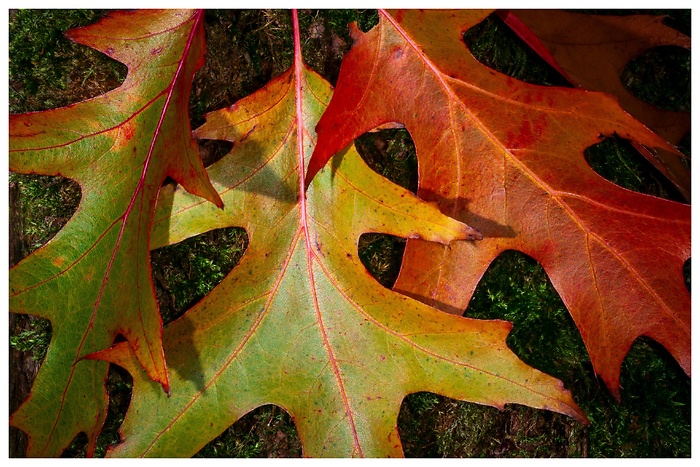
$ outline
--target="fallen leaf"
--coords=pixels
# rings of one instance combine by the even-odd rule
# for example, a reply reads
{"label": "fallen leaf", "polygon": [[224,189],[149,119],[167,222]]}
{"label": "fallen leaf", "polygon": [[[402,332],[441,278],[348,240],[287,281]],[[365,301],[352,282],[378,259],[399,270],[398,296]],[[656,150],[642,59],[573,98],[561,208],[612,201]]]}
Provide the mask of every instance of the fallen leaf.
{"label": "fallen leaf", "polygon": [[307,173],[307,182],[335,152],[363,133],[389,121],[404,124],[414,140],[419,164],[419,197],[437,202],[442,212],[477,228],[485,238],[479,242],[460,242],[447,247],[418,240],[408,240],[396,290],[448,312],[462,314],[485,270],[501,252],[514,248],[539,260],[575,320],[596,371],[618,399],[620,364],[637,336],[649,336],[666,347],[686,372],[690,374],[690,295],[684,284],[682,269],[690,254],[690,206],[624,190],[598,176],[584,160],[584,149],[613,134],[655,149],[676,150],[628,114],[608,95],[580,90],[529,85],[486,68],[470,54],[462,39],[463,33],[489,15],[490,11],[440,11],[404,10],[392,12],[380,11],[380,24],[365,34],[354,28],[355,43],[344,59],[334,96],[317,127],[319,139]]}
{"label": "fallen leaf", "polygon": [[[606,92],[618,97],[623,108],[670,143],[677,145],[690,129],[690,113],[660,109],[635,97],[621,82],[620,77],[629,61],[655,47],[671,45],[690,49],[690,38],[678,31],[663,24],[664,16],[638,15],[617,16],[583,14],[547,9],[543,10],[498,10],[499,16],[544,59],[558,70],[573,84],[583,89]],[[652,152],[642,146],[637,149],[672,182],[686,199],[690,200],[690,170],[676,153],[667,151]]]}
{"label": "fallen leaf", "polygon": [[371,171],[351,146],[337,155],[304,194],[304,172],[316,140],[313,128],[331,96],[331,86],[302,63],[298,30],[295,20],[295,66],[256,93],[223,110],[209,114],[195,136],[232,141],[233,151],[209,168],[210,177],[227,205],[221,212],[176,188],[163,189],[153,232],[153,246],[167,245],[212,229],[233,226],[246,228],[250,245],[239,263],[213,291],[164,330],[164,351],[171,370],[172,397],[168,398],[145,375],[125,343],[92,356],[123,365],[135,378],[131,405],[121,430],[124,441],[108,454],[115,456],[190,457],[248,411],[265,404],[276,404],[288,412],[296,424],[306,457],[400,456],[402,452],[396,422],[405,395],[424,390],[498,407],[510,402],[554,410],[586,421],[561,382],[525,365],[504,344],[511,325],[501,321],[481,321],[446,314],[380,286],[369,274],[358,257],[357,242],[363,232],[377,232],[455,245],[455,240],[481,238],[477,231],[441,214],[434,204],[426,203]]}
{"label": "fallen leaf", "polygon": [[187,110],[192,76],[203,63],[204,41],[201,11],[153,11],[113,12],[96,24],[66,33],[76,43],[90,46],[127,65],[129,73],[121,87],[93,99],[54,110],[10,116],[10,170],[22,173],[35,173],[68,177],[79,183],[82,197],[79,207],[67,224],[52,240],[10,270],[10,311],[49,318],[52,328],[52,340],[29,397],[11,417],[11,424],[29,434],[27,456],[58,456],[79,432],[88,436],[88,456],[92,453],[108,408],[104,385],[108,367],[104,362],[82,360],[86,355],[110,347],[118,334],[124,335],[150,377],[168,390],[168,376],[162,348],[162,325],[151,281],[149,254],[149,231],[160,187],[167,175],[181,182],[187,189],[221,206],[221,201],[208,180],[190,132]]}

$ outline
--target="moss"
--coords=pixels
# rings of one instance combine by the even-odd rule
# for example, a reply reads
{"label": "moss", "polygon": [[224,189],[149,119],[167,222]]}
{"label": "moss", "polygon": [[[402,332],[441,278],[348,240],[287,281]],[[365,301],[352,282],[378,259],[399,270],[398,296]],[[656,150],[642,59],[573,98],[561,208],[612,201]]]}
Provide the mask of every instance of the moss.
{"label": "moss", "polygon": [[383,286],[390,289],[392,288],[398,276],[406,240],[402,238],[381,234],[363,234],[358,243],[358,254],[363,264],[374,278]]}
{"label": "moss", "polygon": [[691,105],[690,61],[691,57],[689,50],[674,46],[665,46],[652,49],[642,54],[629,62],[621,75],[621,82],[636,97],[661,109],[679,111],[690,111]]}
{"label": "moss", "polygon": [[615,136],[609,138],[605,138],[602,142],[588,148],[585,152],[586,159],[596,173],[619,186],[630,190],[680,202],[684,201],[682,197],[672,184],[626,140]]}
{"label": "moss", "polygon": [[46,354],[51,338],[52,333],[50,321],[45,319],[34,319],[29,323],[28,327],[15,335],[11,335],[9,341],[10,347],[23,352],[31,352],[31,356],[34,361],[42,362]]}
{"label": "moss", "polygon": [[10,113],[42,110],[61,106],[101,94],[117,86],[127,76],[125,66],[92,49],[75,44],[63,36],[63,32],[73,28],[92,24],[102,17],[105,11],[101,10],[16,10],[11,12],[9,27],[9,74],[10,86],[9,91]]}
{"label": "moss", "polygon": [[102,431],[98,437],[94,456],[100,458],[105,456],[107,448],[121,443],[121,437],[118,431],[123,422],[130,403],[133,386],[133,381],[131,376],[127,371],[116,365],[110,365],[106,386],[109,392],[109,400],[108,411]]}
{"label": "moss", "polygon": [[152,275],[161,314],[165,325],[177,318],[200,300],[222,281],[241,258],[247,246],[248,238],[244,229],[236,228],[226,228],[207,232],[174,245],[154,250],[151,255]]}
{"label": "moss", "polygon": [[531,49],[497,16],[492,15],[468,30],[464,35],[464,42],[476,59],[485,65],[507,75],[532,84],[570,87],[568,81],[564,78]]}
{"label": "moss", "polygon": [[26,251],[23,252],[25,256],[43,245],[56,235],[75,212],[80,202],[81,192],[78,184],[66,178],[49,176],[11,173],[9,178],[19,189],[20,211],[24,217],[22,236],[23,234]]}
{"label": "moss", "polygon": [[224,431],[221,435],[210,442],[195,455],[195,457],[222,457],[245,458],[257,458],[261,457],[274,458],[301,457],[301,443],[291,417],[279,407],[271,405],[264,405],[248,413]]}

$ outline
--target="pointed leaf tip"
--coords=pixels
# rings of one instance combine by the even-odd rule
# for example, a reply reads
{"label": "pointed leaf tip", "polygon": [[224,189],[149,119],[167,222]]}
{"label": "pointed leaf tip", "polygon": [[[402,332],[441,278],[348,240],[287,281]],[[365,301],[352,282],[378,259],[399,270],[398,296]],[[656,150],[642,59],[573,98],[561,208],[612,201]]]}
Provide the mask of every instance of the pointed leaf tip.
{"label": "pointed leaf tip", "polygon": [[205,195],[203,195],[203,197],[217,206],[218,208],[223,210],[225,206],[223,201],[216,190],[209,184],[210,188],[211,186],[211,191],[209,192]]}

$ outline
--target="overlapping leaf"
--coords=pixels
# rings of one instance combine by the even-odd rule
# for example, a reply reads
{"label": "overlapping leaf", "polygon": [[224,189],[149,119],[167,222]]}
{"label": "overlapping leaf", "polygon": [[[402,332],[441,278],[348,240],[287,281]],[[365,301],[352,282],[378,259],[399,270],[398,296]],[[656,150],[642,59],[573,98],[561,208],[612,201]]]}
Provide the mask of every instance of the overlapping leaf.
{"label": "overlapping leaf", "polygon": [[162,327],[150,277],[149,231],[159,189],[167,175],[181,182],[188,190],[221,205],[221,201],[208,180],[192,138],[187,111],[191,78],[203,62],[204,42],[201,12],[172,10],[114,13],[92,26],[70,31],[67,35],[76,42],[93,47],[126,64],[130,73],[119,88],[93,99],[56,110],[10,116],[10,169],[17,172],[61,175],[79,182],[82,196],[77,212],[57,236],[10,271],[10,311],[49,318],[52,325],[52,342],[29,399],[12,415],[11,423],[29,434],[28,456],[58,456],[80,431],[87,433],[90,454],[107,412],[104,385],[107,363],[82,359],[89,354],[110,347],[118,334],[124,335],[150,377],[167,389],[168,380],[162,347]]}
{"label": "overlapping leaf", "polygon": [[134,376],[133,400],[121,431],[124,441],[110,453],[115,456],[190,456],[247,412],[263,404],[277,404],[293,416],[306,456],[397,456],[402,454],[396,423],[401,402],[407,394],[425,390],[499,407],[511,401],[554,410],[585,420],[561,382],[524,365],[504,344],[511,324],[499,321],[478,321],[446,314],[380,286],[365,269],[357,255],[357,241],[363,232],[379,232],[445,243],[480,237],[470,228],[439,213],[436,208],[370,171],[352,147],[337,155],[304,195],[304,171],[315,143],[314,126],[330,98],[331,86],[302,64],[297,31],[295,67],[230,108],[210,114],[196,136],[233,141],[233,150],[208,171],[227,208],[220,212],[178,189],[163,191],[153,233],[154,246],[169,244],[214,228],[241,226],[247,230],[250,244],[240,263],[209,295],[164,330],[164,348],[171,370],[172,397],[168,398],[146,376],[123,343],[96,356],[125,366]]}
{"label": "overlapping leaf", "polygon": [[334,97],[318,126],[319,141],[308,170],[311,178],[333,153],[364,132],[390,121],[404,124],[415,142],[419,163],[419,196],[438,202],[442,212],[476,227],[485,236],[481,242],[461,242],[448,247],[409,239],[396,289],[443,310],[462,314],[475,287],[492,260],[508,248],[521,251],[539,260],[574,318],[590,354],[595,369],[615,396],[619,396],[619,373],[622,360],[636,338],[645,334],[663,344],[689,374],[690,370],[690,298],[682,277],[683,262],[690,256],[690,207],[617,188],[594,173],[584,160],[583,151],[600,140],[601,135],[617,135],[649,147],[675,151],[670,145],[620,109],[615,100],[602,94],[572,89],[548,88],[525,84],[488,69],[473,58],[462,41],[463,33],[489,15],[487,11],[414,11],[381,12],[379,25],[365,35],[355,28],[353,48],[345,57]]}
{"label": "overlapping leaf", "polygon": [[[633,59],[655,47],[668,45],[690,48],[690,38],[678,31],[663,24],[663,17],[646,15],[614,16],[589,15],[548,9],[544,10],[499,10],[499,16],[542,57],[565,76],[571,83],[584,89],[607,92],[618,97],[623,108],[672,144],[677,144],[690,129],[690,113],[670,111],[660,109],[639,99],[626,89],[620,79],[624,67]],[[676,185],[686,199],[690,199],[690,171],[675,153],[664,151],[654,154],[640,147],[640,151]]]}

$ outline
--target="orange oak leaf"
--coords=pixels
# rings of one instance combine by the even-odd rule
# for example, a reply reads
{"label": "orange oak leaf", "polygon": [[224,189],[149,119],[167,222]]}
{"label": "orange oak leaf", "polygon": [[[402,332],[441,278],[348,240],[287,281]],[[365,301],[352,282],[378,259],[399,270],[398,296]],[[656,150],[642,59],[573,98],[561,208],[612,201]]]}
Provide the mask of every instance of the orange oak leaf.
{"label": "orange oak leaf", "polygon": [[334,157],[332,165],[318,175],[304,197],[304,172],[316,140],[314,128],[331,95],[331,86],[302,63],[296,16],[294,67],[230,108],[208,114],[206,123],[194,132],[198,137],[232,141],[232,152],[208,169],[211,179],[227,205],[221,212],[176,188],[164,188],[154,224],[153,246],[167,245],[215,228],[243,226],[249,235],[249,246],[239,263],[210,294],[164,330],[164,351],[171,369],[172,397],[167,398],[145,374],[132,355],[134,350],[123,343],[93,356],[118,363],[134,375],[133,399],[121,430],[124,441],[108,454],[115,456],[191,456],[247,412],[263,404],[277,404],[289,413],[297,426],[305,456],[348,457],[402,455],[396,422],[405,395],[424,390],[498,407],[510,402],[546,408],[586,420],[561,382],[525,365],[504,344],[511,327],[508,322],[475,320],[447,314],[385,288],[370,276],[358,257],[357,242],[363,232],[381,232],[455,245],[455,240],[481,238],[477,231],[440,213],[434,204],[427,203],[371,171],[351,146]]}
{"label": "orange oak leaf", "polygon": [[682,267],[690,255],[690,207],[621,189],[596,174],[585,161],[583,151],[613,133],[651,148],[674,151],[673,147],[621,109],[615,99],[604,94],[573,89],[540,87],[523,83],[483,66],[470,54],[461,36],[491,13],[487,11],[405,11],[381,12],[379,25],[365,34],[354,28],[355,43],[344,59],[334,97],[317,127],[319,140],[307,173],[309,178],[337,151],[368,130],[389,122],[403,123],[414,139],[419,163],[419,197],[437,202],[442,212],[477,228],[485,238],[479,242],[462,242],[447,247],[409,239],[395,289],[448,312],[463,313],[479,280],[495,257],[507,249],[521,250],[541,263],[577,324],[597,373],[617,398],[621,362],[637,336],[649,336],[664,345],[689,375],[690,371],[690,295],[683,282]]}
{"label": "orange oak leaf", "polygon": [[[543,58],[576,86],[584,89],[609,93],[619,98],[621,106],[628,112],[672,144],[677,144],[690,131],[690,113],[660,109],[635,97],[622,83],[620,77],[628,62],[654,47],[663,46],[676,46],[690,49],[690,38],[678,31],[663,24],[664,16],[636,15],[620,16],[583,14],[548,9],[544,10],[497,10],[498,15]],[[676,153],[665,151],[652,152],[642,146],[638,146],[639,151],[668,178],[672,181],[686,199],[690,200],[690,171]]]}
{"label": "orange oak leaf", "polygon": [[118,334],[125,336],[148,376],[168,391],[168,375],[162,347],[162,324],[151,280],[149,233],[160,187],[167,175],[181,182],[186,189],[221,206],[221,200],[211,185],[192,138],[187,109],[193,74],[203,64],[204,40],[201,11],[152,11],[115,12],[93,25],[67,32],[69,39],[96,49],[124,63],[130,72],[121,87],[96,98],[54,110],[10,116],[10,169],[17,172],[56,175],[71,178],[80,184],[82,197],[78,209],[63,229],[49,242],[10,270],[10,312],[41,316],[51,321],[52,340],[29,397],[11,417],[11,423],[29,435],[27,456],[58,456],[80,431],[88,435],[88,456],[92,453],[108,407],[104,386],[108,364],[84,359],[87,355],[110,347]]}

